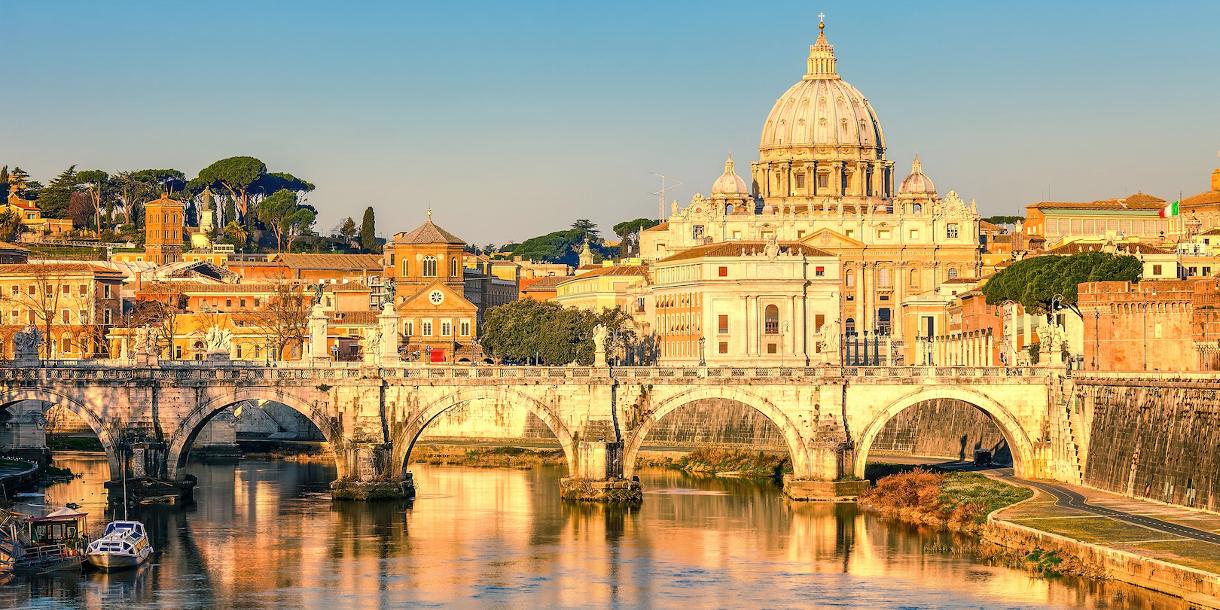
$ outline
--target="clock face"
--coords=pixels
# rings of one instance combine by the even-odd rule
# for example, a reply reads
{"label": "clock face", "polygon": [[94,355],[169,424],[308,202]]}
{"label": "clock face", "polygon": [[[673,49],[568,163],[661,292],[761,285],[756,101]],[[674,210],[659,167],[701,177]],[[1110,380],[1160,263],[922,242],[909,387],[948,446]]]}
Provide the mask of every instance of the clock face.
{"label": "clock face", "polygon": [[444,294],[439,290],[435,290],[430,293],[428,298],[433,305],[439,305],[443,302],[444,298]]}

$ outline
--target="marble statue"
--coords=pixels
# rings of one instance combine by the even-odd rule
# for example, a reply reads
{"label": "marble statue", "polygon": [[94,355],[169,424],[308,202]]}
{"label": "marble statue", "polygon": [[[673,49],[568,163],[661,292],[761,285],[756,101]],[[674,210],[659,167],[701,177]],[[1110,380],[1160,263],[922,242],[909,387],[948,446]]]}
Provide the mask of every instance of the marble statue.
{"label": "marble statue", "polygon": [[19,359],[39,358],[38,350],[42,342],[41,334],[35,326],[31,324],[26,326],[23,330],[16,333],[13,338],[14,346],[14,358]]}

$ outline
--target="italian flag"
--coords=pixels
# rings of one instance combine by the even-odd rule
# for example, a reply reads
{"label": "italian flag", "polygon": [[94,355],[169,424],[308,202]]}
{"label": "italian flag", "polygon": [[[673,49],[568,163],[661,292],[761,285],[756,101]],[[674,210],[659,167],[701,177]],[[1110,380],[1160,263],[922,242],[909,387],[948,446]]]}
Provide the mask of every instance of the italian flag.
{"label": "italian flag", "polygon": [[1179,216],[1179,200],[1176,200],[1171,203],[1167,204],[1163,209],[1159,211],[1159,217],[1164,218],[1169,218]]}

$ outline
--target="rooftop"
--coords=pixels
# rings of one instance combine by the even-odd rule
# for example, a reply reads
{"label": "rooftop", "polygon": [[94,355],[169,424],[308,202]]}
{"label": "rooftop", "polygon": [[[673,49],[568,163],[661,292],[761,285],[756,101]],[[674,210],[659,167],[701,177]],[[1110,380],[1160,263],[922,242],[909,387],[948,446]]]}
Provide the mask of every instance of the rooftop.
{"label": "rooftop", "polygon": [[[761,254],[767,246],[767,242],[761,241],[733,241],[705,245],[692,248],[663,259],[657,262],[669,262],[708,257],[731,257]],[[778,242],[780,255],[795,255],[829,257],[834,255],[800,242]]]}
{"label": "rooftop", "polygon": [[1165,207],[1165,200],[1158,197],[1140,192],[1122,198],[1100,200],[1089,202],[1059,202],[1045,201],[1034,204],[1028,207],[1039,209],[1084,209],[1107,210],[1159,210]]}
{"label": "rooftop", "polygon": [[394,234],[393,244],[436,244],[441,243],[459,245],[466,245],[463,240],[433,223],[429,212],[428,218],[424,224],[409,232]]}

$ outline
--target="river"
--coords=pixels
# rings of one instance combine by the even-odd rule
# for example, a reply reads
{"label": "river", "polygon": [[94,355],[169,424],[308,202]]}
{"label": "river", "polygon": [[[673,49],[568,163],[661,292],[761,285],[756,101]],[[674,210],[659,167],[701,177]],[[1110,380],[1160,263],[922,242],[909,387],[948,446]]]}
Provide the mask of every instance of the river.
{"label": "river", "polygon": [[[852,505],[791,505],[771,482],[699,478],[662,470],[640,472],[646,498],[641,509],[630,511],[565,504],[557,497],[561,466],[515,470],[413,465],[419,495],[413,504],[334,504],[327,487],[335,472],[333,465],[270,461],[244,461],[237,465],[191,465],[200,482],[194,507],[156,507],[132,516],[144,520],[159,554],[139,572],[21,577],[0,587],[0,608],[369,608],[435,605],[587,608],[609,606],[947,608],[1186,608],[1179,600],[1118,583],[1100,583],[1065,577],[1048,579],[945,552],[950,538],[863,514]],[[47,503],[78,502],[90,515],[92,529],[104,526],[106,462],[99,454],[58,455],[55,461],[84,477],[47,488]]]}

